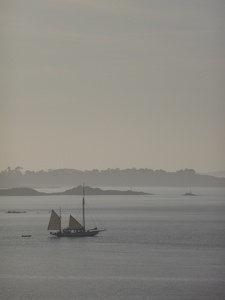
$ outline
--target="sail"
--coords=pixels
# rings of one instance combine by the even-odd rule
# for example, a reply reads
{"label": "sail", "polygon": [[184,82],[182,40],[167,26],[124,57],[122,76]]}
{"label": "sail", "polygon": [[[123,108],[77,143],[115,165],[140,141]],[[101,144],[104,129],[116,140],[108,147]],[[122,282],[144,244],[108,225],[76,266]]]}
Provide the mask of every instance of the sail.
{"label": "sail", "polygon": [[52,210],[51,213],[51,215],[49,223],[47,230],[61,230],[60,218],[54,210]]}
{"label": "sail", "polygon": [[69,225],[68,229],[73,230],[80,230],[84,229],[82,225],[71,215],[70,214]]}

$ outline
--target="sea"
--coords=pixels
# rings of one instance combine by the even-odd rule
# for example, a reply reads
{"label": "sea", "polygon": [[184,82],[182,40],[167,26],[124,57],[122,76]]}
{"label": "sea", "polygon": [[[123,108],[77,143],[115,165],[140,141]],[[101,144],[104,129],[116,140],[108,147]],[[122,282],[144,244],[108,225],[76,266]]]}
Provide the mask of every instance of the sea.
{"label": "sea", "polygon": [[[93,237],[71,238],[59,238],[50,235],[47,229],[51,210],[58,212],[61,207],[63,227],[67,227],[70,214],[81,220],[82,216],[81,208],[82,196],[40,196],[0,197],[0,300],[18,300],[63,300],[75,299],[86,300],[91,299],[96,300],[119,299],[130,300],[137,299],[167,300],[171,299],[184,300],[225,300],[225,188],[195,188],[191,191],[198,196],[183,196],[188,190],[183,188],[137,187],[131,187],[135,191],[145,191],[155,195],[109,196],[86,196],[86,225],[91,227],[96,226],[106,230]],[[6,213],[9,211],[20,211],[20,213]],[[31,235],[31,237],[22,237],[22,235]]]}

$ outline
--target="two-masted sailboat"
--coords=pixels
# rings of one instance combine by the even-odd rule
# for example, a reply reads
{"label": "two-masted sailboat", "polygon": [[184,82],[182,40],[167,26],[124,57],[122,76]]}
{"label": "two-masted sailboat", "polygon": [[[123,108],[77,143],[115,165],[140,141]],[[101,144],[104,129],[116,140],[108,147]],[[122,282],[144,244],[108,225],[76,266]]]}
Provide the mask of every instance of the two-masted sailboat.
{"label": "two-masted sailboat", "polygon": [[47,230],[57,230],[53,232],[50,232],[50,234],[59,237],[84,237],[93,236],[97,235],[100,231],[104,231],[105,230],[100,230],[96,227],[93,229],[86,230],[85,225],[85,193],[84,184],[83,187],[83,197],[82,206],[83,216],[83,220],[82,224],[75,219],[72,215],[70,215],[69,224],[70,225],[66,228],[62,229],[61,219],[61,208],[59,216],[53,209],[51,213],[49,224]]}

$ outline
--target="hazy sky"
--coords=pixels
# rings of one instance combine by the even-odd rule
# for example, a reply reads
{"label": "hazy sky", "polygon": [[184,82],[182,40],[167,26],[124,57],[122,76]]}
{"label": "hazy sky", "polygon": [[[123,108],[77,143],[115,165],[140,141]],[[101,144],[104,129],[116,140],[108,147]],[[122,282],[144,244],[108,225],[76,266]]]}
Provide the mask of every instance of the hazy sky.
{"label": "hazy sky", "polygon": [[0,4],[1,50],[1,114],[1,154],[0,169],[19,166],[32,170],[64,168],[73,168],[82,170],[116,168],[148,168],[172,171],[187,168],[194,168],[197,172],[225,170],[225,0],[219,0],[75,0],[2,0]]}

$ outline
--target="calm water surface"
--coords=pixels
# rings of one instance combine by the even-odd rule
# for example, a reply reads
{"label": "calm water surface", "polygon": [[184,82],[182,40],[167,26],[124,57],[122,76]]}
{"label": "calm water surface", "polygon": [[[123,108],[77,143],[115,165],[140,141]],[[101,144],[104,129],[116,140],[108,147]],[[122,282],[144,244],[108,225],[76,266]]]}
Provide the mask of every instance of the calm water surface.
{"label": "calm water surface", "polygon": [[[90,220],[94,219],[96,223],[89,226],[105,226],[107,230],[95,237],[77,238],[63,238],[51,237],[46,229],[48,224],[51,209],[57,210],[61,205],[63,214],[63,225],[67,226],[69,213],[80,219],[81,196],[10,197],[0,197],[0,233],[1,249],[0,272],[0,299],[35,299],[39,300],[58,299],[192,299],[216,300],[225,299],[225,189],[196,188],[192,191],[199,195],[195,197],[185,197],[181,195],[187,190],[176,188],[139,188],[135,190],[147,190],[156,194],[151,196],[86,196],[87,216]],[[26,214],[6,214],[7,210],[25,210]],[[22,238],[21,234],[31,234],[32,238]]]}

